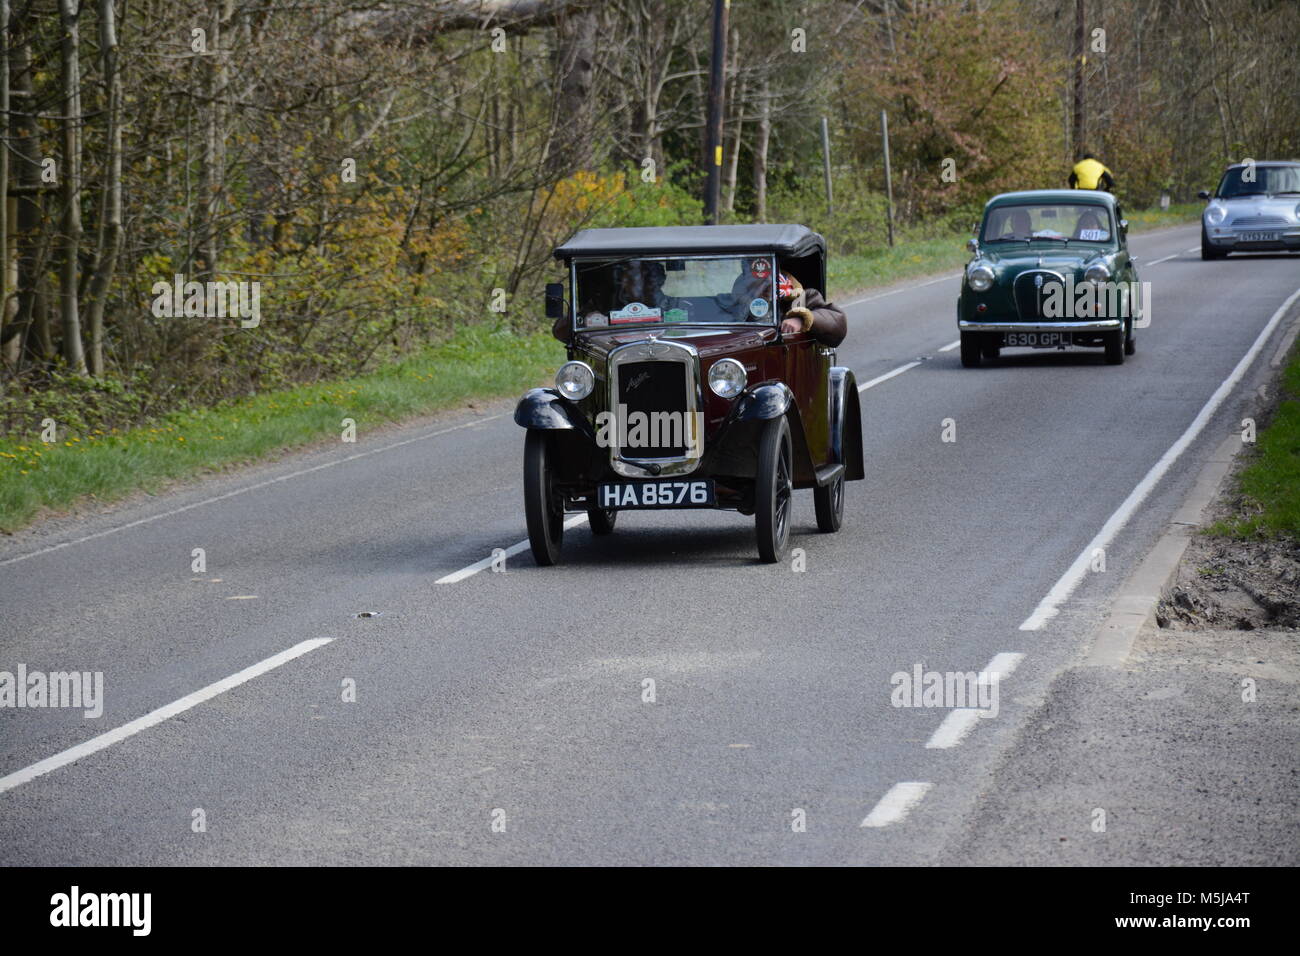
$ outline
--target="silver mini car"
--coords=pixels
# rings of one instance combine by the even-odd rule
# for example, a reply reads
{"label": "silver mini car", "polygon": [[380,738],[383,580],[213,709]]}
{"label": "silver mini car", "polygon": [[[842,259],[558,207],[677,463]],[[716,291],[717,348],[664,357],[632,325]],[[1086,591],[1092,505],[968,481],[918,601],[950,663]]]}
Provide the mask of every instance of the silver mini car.
{"label": "silver mini car", "polygon": [[1300,162],[1247,162],[1230,166],[1224,173],[1213,195],[1202,190],[1197,196],[1209,201],[1202,215],[1201,259],[1219,259],[1233,252],[1272,251],[1300,251]]}

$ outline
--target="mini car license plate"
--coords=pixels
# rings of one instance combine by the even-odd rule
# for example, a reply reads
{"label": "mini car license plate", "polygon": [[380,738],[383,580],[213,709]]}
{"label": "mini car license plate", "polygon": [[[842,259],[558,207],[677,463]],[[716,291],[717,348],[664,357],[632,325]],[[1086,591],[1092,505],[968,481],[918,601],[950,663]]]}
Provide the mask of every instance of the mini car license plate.
{"label": "mini car license plate", "polygon": [[1007,347],[1028,347],[1041,348],[1066,346],[1070,344],[1068,333],[1007,333],[1005,337]]}
{"label": "mini car license plate", "polygon": [[1279,240],[1280,234],[1276,232],[1245,232],[1240,234],[1240,240],[1244,242],[1274,242]]}
{"label": "mini car license plate", "polygon": [[675,508],[708,507],[715,505],[714,481],[710,480],[656,481],[604,483],[598,486],[596,498],[598,507],[623,509],[642,508]]}

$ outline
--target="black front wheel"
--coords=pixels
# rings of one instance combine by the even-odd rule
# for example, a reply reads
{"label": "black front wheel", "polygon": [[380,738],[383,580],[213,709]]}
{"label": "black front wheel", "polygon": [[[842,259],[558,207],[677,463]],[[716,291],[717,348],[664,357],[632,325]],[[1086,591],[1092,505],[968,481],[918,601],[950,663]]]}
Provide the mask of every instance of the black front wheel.
{"label": "black front wheel", "polygon": [[984,361],[993,361],[999,358],[1002,340],[1001,333],[986,333],[981,348],[981,354]]}
{"label": "black front wheel", "polygon": [[982,350],[982,342],[979,333],[962,331],[960,335],[960,352],[962,366],[969,368],[977,367],[981,364]]}
{"label": "black front wheel", "polygon": [[562,543],[564,516],[563,507],[554,489],[550,462],[551,444],[549,432],[543,430],[529,429],[526,436],[524,470],[525,509],[530,547],[537,566],[552,566],[558,563]]}
{"label": "black front wheel", "polygon": [[1118,365],[1124,362],[1126,350],[1125,346],[1126,330],[1122,328],[1116,331],[1104,333],[1105,360],[1107,364]]}
{"label": "black front wheel", "polygon": [[755,493],[757,543],[761,560],[771,564],[783,559],[788,542],[793,495],[792,446],[788,421],[783,416],[765,423],[759,444]]}

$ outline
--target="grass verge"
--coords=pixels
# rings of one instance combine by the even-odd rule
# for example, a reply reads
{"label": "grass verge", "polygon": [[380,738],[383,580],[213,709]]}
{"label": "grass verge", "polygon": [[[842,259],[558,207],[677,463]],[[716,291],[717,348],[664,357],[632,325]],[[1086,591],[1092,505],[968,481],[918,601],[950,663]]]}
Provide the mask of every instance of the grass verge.
{"label": "grass verge", "polygon": [[[34,520],[42,511],[66,508],[84,497],[108,502],[137,490],[155,491],[169,481],[252,461],[343,433],[342,418],[353,418],[359,433],[376,426],[442,410],[470,400],[514,395],[549,376],[562,356],[561,347],[544,330],[530,336],[479,327],[464,329],[452,340],[370,374],[265,394],[211,408],[174,412],[147,426],[118,433],[61,434],[50,444],[34,438],[0,438],[0,531],[12,532]],[[910,239],[871,253],[831,258],[828,284],[837,296],[912,277],[960,267],[968,260],[962,236]],[[1131,215],[1132,229],[1147,229],[1180,223],[1199,215],[1200,204]],[[1293,509],[1292,527],[1300,521]]]}
{"label": "grass verge", "polygon": [[1205,529],[1209,535],[1239,539],[1286,536],[1300,541],[1300,348],[1293,352],[1280,380],[1279,401],[1267,425],[1257,433],[1256,445],[1236,479],[1236,515],[1214,522]]}
{"label": "grass verge", "polygon": [[380,425],[448,408],[472,399],[487,399],[521,392],[553,372],[563,348],[547,333],[525,336],[479,327],[462,330],[454,339],[368,375],[269,393],[214,407],[172,413],[150,425],[121,433],[61,434],[51,443],[28,439],[0,439],[0,531],[11,532],[35,519],[43,509],[63,509],[83,497],[111,501],[137,490],[155,491],[168,481],[248,462],[343,433],[343,418],[353,419],[358,434]]}

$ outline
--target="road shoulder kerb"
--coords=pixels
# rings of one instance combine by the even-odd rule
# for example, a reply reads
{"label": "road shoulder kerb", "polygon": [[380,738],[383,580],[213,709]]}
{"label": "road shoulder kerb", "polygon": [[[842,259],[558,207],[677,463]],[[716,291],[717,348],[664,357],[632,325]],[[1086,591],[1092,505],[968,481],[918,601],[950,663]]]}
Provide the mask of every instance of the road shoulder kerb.
{"label": "road shoulder kerb", "polygon": [[[1122,667],[1126,662],[1140,631],[1154,622],[1156,608],[1162,596],[1173,583],[1181,560],[1194,533],[1202,524],[1205,510],[1216,498],[1245,446],[1239,433],[1234,431],[1223,439],[1202,466],[1192,487],[1167,528],[1143,560],[1123,583],[1106,617],[1089,638],[1084,666]],[[1278,370],[1300,331],[1300,310],[1291,319],[1269,364],[1272,370]],[[1265,397],[1257,393],[1260,402]]]}

